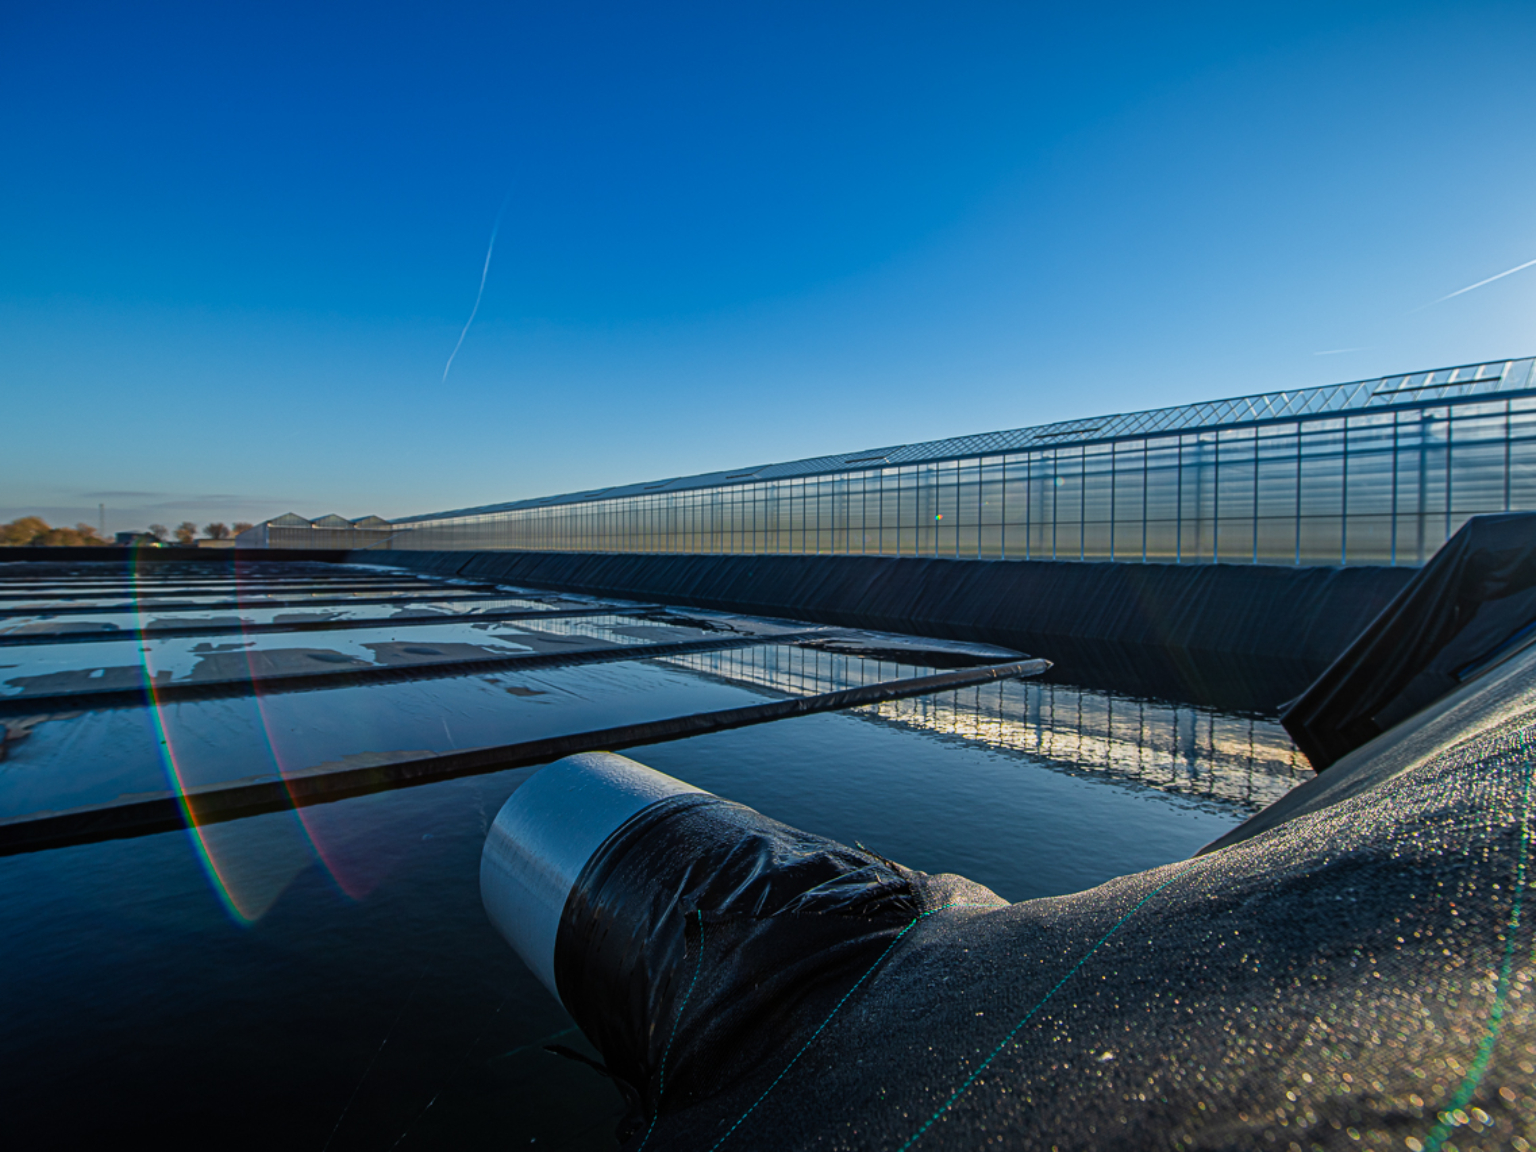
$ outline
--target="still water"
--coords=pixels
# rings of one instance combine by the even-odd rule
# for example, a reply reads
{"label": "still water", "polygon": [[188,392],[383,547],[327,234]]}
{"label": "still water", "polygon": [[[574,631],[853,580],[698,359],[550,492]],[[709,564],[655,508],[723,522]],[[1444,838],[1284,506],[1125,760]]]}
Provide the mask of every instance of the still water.
{"label": "still water", "polygon": [[[584,1047],[566,1015],[489,927],[478,896],[478,856],[489,822],[528,769],[415,788],[201,829],[0,859],[0,909],[9,943],[0,953],[7,1125],[17,1147],[77,1147],[142,1140],[164,1147],[611,1149],[619,1096],[590,1068],[543,1051],[546,1042]],[[917,869],[963,873],[1013,900],[1059,894],[1191,854],[1309,774],[1274,721],[1023,680],[639,748],[634,758],[794,825],[867,847]],[[228,779],[380,749],[444,749],[744,703],[923,673],[924,668],[771,644],[760,648],[613,665],[303,693],[264,699],[183,703],[160,718],[132,709],[41,720],[0,766],[5,816],[166,785],[156,719],[203,779]]]}

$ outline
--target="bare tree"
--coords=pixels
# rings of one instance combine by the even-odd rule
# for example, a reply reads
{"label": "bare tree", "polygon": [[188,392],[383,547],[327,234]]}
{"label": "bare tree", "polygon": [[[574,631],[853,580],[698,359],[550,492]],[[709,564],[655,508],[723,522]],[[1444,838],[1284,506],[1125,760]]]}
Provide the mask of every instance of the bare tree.
{"label": "bare tree", "polygon": [[210,539],[215,540],[222,540],[227,539],[230,535],[230,530],[228,526],[222,522],[214,522],[205,526],[204,531],[205,535]]}
{"label": "bare tree", "polygon": [[175,530],[175,537],[181,545],[192,545],[195,541],[197,534],[197,527],[192,521],[183,521]]}
{"label": "bare tree", "polygon": [[248,531],[255,526],[249,522],[237,521],[232,527],[232,531],[237,536],[242,533]]}
{"label": "bare tree", "polygon": [[164,542],[170,536],[170,531],[165,525],[159,524],[151,524],[148,528],[148,533],[158,541]]}

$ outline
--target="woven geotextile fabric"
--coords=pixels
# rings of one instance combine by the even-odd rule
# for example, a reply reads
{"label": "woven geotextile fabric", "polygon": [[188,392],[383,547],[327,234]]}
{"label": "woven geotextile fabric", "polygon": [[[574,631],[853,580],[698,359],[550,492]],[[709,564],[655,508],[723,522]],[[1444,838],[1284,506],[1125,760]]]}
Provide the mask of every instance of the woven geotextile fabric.
{"label": "woven geotextile fabric", "polygon": [[[1216,853],[1124,878],[1080,894],[1010,905],[956,878],[907,873],[921,908],[868,965],[842,975],[826,1010],[785,1030],[742,1074],[706,1098],[669,1098],[664,1071],[694,1061],[727,1060],[730,1052],[661,1045],[662,1081],[648,1085],[660,1103],[625,1143],[627,1149],[1185,1149],[1525,1149],[1536,1139],[1536,904],[1530,891],[1535,716],[1530,710],[1348,800]],[[694,936],[666,979],[705,987],[728,957],[712,954],[708,932]],[[674,995],[671,1018],[650,1021],[658,1036],[693,1035],[688,1016],[721,1001]],[[749,989],[751,972],[730,978]]]}

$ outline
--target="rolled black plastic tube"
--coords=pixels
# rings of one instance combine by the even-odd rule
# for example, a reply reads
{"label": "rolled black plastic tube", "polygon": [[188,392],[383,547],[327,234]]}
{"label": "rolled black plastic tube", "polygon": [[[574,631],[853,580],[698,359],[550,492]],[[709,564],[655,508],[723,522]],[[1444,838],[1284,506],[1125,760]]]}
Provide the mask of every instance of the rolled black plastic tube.
{"label": "rolled black plastic tube", "polygon": [[[663,1065],[669,1101],[708,1096],[782,1045],[813,1019],[925,909],[925,894],[915,875],[870,853],[795,829],[617,755],[598,753],[567,758],[545,768],[506,802],[487,838],[481,865],[481,894],[490,919],[543,983],[554,992],[598,1050],[630,1106],[619,1137],[632,1137],[659,1108]],[[714,961],[700,977],[698,957],[706,936]],[[670,1030],[656,1024],[676,1018],[683,1026]]]}

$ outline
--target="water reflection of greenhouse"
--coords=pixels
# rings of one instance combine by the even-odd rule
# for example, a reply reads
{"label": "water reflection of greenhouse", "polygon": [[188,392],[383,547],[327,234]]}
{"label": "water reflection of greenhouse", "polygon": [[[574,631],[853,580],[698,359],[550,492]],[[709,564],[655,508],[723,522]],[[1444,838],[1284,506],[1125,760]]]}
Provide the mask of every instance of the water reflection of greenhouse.
{"label": "water reflection of greenhouse", "polygon": [[[1313,773],[1278,722],[1201,707],[1148,700],[1056,683],[1014,680],[859,708],[858,713],[994,750],[1019,754],[1064,770],[1119,779],[1191,797],[1257,809],[1274,801]],[[930,670],[788,645],[674,657],[666,662],[735,683],[750,684],[793,695],[811,695],[914,674]]]}
{"label": "water reflection of greenhouse", "polygon": [[1472,514],[1536,508],[1536,361],[1523,359],[1479,364],[754,467],[399,519],[387,547],[418,549],[514,549],[610,552],[868,554],[970,558],[1103,560],[1165,563],[1420,564]]}

